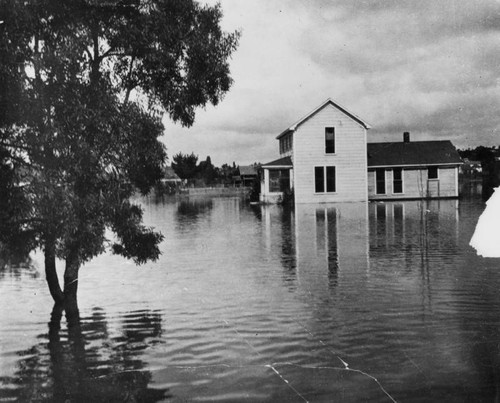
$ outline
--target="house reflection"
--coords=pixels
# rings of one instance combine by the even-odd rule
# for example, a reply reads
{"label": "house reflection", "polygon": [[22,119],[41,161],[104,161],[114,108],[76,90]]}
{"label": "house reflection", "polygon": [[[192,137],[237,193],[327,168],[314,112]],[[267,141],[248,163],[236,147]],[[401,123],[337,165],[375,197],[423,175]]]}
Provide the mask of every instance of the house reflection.
{"label": "house reflection", "polygon": [[301,286],[318,291],[324,288],[333,289],[344,279],[348,281],[353,276],[365,276],[369,266],[368,257],[368,220],[366,203],[338,203],[321,205],[297,204],[294,211],[295,221],[295,239],[296,266],[297,276]]}
{"label": "house reflection", "polygon": [[393,274],[397,273],[397,281],[389,285],[396,291],[414,295],[421,300],[423,312],[431,313],[433,308],[432,293],[432,280],[439,275],[439,269],[454,259],[458,252],[459,246],[459,227],[458,200],[422,200],[417,201],[373,203],[369,205],[370,229],[370,257],[372,274],[376,274],[374,282],[379,287],[382,283],[377,280],[385,278],[385,274],[389,269]]}
{"label": "house reflection", "polygon": [[294,289],[296,284],[297,274],[296,226],[295,219],[295,214],[293,208],[279,206],[277,205],[261,205],[260,210],[260,217],[264,225],[262,226],[263,232],[264,246],[267,252],[272,255],[277,252],[281,264],[283,268],[283,281],[290,287]]}
{"label": "house reflection", "polygon": [[380,258],[403,254],[408,265],[414,264],[414,259],[427,259],[432,254],[443,256],[456,252],[458,245],[458,226],[459,220],[457,200],[421,200],[417,201],[371,203],[369,207],[370,227],[370,256]]}
{"label": "house reflection", "polygon": [[384,267],[411,272],[416,269],[422,271],[419,277],[424,284],[429,284],[429,262],[433,259],[452,259],[458,250],[459,229],[458,200],[441,200],[421,201],[380,202],[376,203],[341,203],[316,205],[297,204],[292,212],[279,206],[265,206],[261,207],[265,247],[270,254],[279,253],[281,263],[288,277],[293,276],[302,286],[316,291],[326,287],[333,289],[343,282],[351,286],[361,286],[375,273],[383,272]]}

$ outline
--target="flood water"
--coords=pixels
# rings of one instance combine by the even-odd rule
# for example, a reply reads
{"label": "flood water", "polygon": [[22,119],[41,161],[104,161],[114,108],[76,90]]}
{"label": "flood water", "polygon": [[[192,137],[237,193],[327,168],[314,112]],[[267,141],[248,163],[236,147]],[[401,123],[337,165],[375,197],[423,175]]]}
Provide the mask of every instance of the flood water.
{"label": "flood water", "polygon": [[235,198],[168,201],[144,200],[146,222],[157,227],[164,235],[161,260],[139,267],[119,257],[104,254],[81,269],[79,292],[80,321],[69,325],[54,312],[45,281],[41,255],[34,255],[32,264],[0,272],[0,401],[70,401],[86,402],[159,401],[360,402],[445,402],[498,401],[500,394],[500,260],[478,257],[468,244],[484,204],[481,200],[401,202],[295,206],[292,210],[276,206],[250,206]]}

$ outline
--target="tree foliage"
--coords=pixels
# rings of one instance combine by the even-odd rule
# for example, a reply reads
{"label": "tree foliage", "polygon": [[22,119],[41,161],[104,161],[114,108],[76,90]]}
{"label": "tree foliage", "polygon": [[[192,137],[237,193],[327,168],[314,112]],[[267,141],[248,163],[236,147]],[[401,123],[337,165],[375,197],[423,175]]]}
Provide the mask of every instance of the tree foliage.
{"label": "tree foliage", "polygon": [[[55,257],[66,260],[65,293],[75,295],[79,265],[103,252],[108,245],[115,252],[140,263],[159,257],[160,234],[142,225],[142,209],[129,201],[136,189],[145,194],[161,176],[166,151],[159,139],[164,129],[161,121],[164,111],[172,119],[188,126],[193,123],[196,109],[210,103],[216,105],[231,86],[228,61],[237,44],[238,33],[224,33],[219,25],[222,14],[220,7],[203,6],[192,0],[76,0],[64,2],[57,0],[0,0],[0,83],[0,207],[1,242],[12,247],[21,239],[26,250],[38,247],[44,249],[46,271],[50,290],[56,302],[64,297],[55,274]],[[106,229],[112,229],[115,235],[114,241],[106,238]]]}
{"label": "tree foliage", "polygon": [[175,172],[180,178],[185,180],[194,179],[197,172],[197,168],[198,156],[193,153],[189,154],[184,154],[180,152],[173,156],[172,161],[172,167]]}
{"label": "tree foliage", "polygon": [[210,156],[207,156],[206,160],[201,162],[200,163],[198,167],[198,177],[207,185],[211,185],[215,182],[216,176],[216,171],[214,165],[212,164]]}

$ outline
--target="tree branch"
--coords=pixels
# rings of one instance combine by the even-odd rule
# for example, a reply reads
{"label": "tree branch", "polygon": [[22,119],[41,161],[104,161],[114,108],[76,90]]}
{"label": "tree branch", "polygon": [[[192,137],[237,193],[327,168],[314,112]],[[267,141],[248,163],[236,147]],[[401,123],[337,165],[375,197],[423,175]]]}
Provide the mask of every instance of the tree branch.
{"label": "tree branch", "polygon": [[133,88],[135,88],[135,85],[131,85],[131,78],[133,70],[133,65],[135,60],[135,56],[131,56],[131,58],[129,70],[127,77],[127,86],[126,93],[125,97],[124,104],[127,104],[129,100],[130,94]]}

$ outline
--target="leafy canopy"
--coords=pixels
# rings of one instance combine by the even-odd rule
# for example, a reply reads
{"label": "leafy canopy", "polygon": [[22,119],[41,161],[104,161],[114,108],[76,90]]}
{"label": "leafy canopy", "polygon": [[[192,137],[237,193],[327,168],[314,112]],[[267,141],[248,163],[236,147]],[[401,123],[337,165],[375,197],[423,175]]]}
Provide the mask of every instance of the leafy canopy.
{"label": "leafy canopy", "polygon": [[[225,33],[220,29],[221,10],[219,6],[203,6],[192,0],[25,0],[0,0],[0,78],[0,224],[3,230],[0,241],[10,246],[22,244],[27,251],[40,246],[46,251],[53,247],[60,258],[85,262],[103,251],[108,244],[114,252],[141,263],[158,257],[161,235],[142,225],[142,210],[129,199],[136,190],[146,194],[162,174],[166,151],[159,139],[163,132],[162,117],[165,112],[171,119],[189,127],[194,121],[196,109],[210,103],[216,105],[230,88],[231,80],[228,61],[238,42],[238,33]],[[106,229],[112,229],[116,236],[111,246],[105,236]]]}

